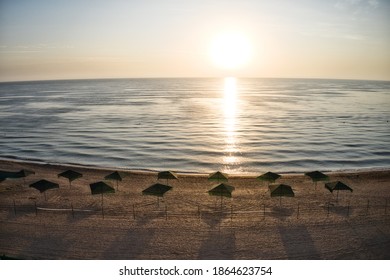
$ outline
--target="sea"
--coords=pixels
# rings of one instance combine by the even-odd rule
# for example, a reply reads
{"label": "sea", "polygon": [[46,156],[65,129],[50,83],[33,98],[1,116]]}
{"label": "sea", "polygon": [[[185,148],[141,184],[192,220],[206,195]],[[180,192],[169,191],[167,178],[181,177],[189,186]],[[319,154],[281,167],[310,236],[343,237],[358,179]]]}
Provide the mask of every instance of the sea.
{"label": "sea", "polygon": [[210,173],[218,170],[232,174],[258,174],[268,171],[284,173],[294,172],[355,170],[390,168],[390,81],[303,79],[241,78],[228,77],[224,78],[164,78],[36,81],[0,83],[0,158],[48,163],[72,164],[134,170],[171,170],[180,172]]}

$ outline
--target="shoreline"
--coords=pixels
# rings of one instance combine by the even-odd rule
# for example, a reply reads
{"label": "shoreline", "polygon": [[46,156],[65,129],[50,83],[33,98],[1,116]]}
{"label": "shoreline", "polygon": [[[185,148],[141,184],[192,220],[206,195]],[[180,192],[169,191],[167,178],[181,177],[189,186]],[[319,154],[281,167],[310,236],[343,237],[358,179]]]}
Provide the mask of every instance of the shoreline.
{"label": "shoreline", "polygon": [[[72,163],[50,162],[35,160],[24,159],[14,158],[0,157],[0,162],[8,162],[13,163],[28,164],[42,166],[48,166],[63,167],[83,169],[109,170],[116,171],[139,173],[157,173],[163,170],[157,170],[145,168],[140,169],[121,167],[113,167],[105,166],[80,164]],[[345,173],[378,172],[390,172],[390,167],[368,167],[366,168],[354,168],[344,169],[328,170],[316,169],[322,172],[333,174]],[[234,173],[230,174],[228,173],[230,172],[222,171],[230,176],[237,177],[248,177],[257,176],[261,173],[251,172]],[[193,175],[202,176],[210,174],[205,172],[192,171],[174,170],[170,170],[179,174],[186,175]],[[314,170],[307,170],[304,172],[299,171],[283,172],[278,172],[277,170],[273,170],[273,172],[276,172],[282,175],[301,175],[307,172],[310,172]],[[210,170],[210,173],[215,171],[219,170]]]}

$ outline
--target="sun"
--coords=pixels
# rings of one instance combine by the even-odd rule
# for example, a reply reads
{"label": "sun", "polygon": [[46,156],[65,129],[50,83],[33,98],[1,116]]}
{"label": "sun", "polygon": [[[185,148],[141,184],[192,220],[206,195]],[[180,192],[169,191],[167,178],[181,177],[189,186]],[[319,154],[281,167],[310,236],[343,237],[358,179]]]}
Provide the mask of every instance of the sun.
{"label": "sun", "polygon": [[210,53],[211,58],[213,62],[217,67],[225,69],[235,69],[243,66],[248,63],[250,59],[252,54],[252,50],[251,43],[245,35],[239,33],[231,32],[228,32],[219,34],[215,37],[211,44]]}

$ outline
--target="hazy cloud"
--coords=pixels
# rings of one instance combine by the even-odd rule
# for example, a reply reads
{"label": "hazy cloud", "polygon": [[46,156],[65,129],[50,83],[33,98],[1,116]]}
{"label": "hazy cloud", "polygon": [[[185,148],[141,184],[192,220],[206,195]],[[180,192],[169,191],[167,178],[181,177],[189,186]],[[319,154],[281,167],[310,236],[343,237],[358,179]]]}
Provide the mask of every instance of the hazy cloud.
{"label": "hazy cloud", "polygon": [[368,1],[369,5],[370,5],[375,8],[377,8],[379,6],[379,2],[376,0],[370,0]]}
{"label": "hazy cloud", "polygon": [[72,45],[61,45],[49,44],[45,44],[41,43],[43,44],[24,45],[10,46],[4,45],[0,45],[0,52],[3,53],[29,53],[44,52],[50,50],[55,50],[72,49],[75,47]]}
{"label": "hazy cloud", "polygon": [[375,9],[379,7],[379,5],[380,5],[378,0],[340,0],[338,1],[337,1],[335,5],[334,5],[337,9],[342,10],[352,9],[352,11],[356,11],[360,9]]}

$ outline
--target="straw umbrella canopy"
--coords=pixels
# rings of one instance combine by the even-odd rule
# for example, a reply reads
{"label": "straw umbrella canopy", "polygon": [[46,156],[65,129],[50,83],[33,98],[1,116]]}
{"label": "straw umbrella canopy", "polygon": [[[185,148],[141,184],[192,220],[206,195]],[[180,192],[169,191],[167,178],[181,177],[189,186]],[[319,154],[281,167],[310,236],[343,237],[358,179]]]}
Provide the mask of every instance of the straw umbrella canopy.
{"label": "straw umbrella canopy", "polygon": [[34,175],[35,173],[36,172],[29,170],[24,169],[20,170],[20,171],[16,173],[16,177],[19,178],[23,178],[24,186],[26,183],[26,182],[25,178],[30,175]]}
{"label": "straw umbrella canopy", "polygon": [[278,184],[280,185],[273,185],[269,186],[270,194],[271,192],[271,197],[279,197],[280,201],[280,206],[281,204],[281,197],[283,196],[290,197],[294,197],[294,193],[291,186],[283,184]]}
{"label": "straw umbrella canopy", "polygon": [[115,189],[113,188],[109,185],[104,182],[100,181],[95,183],[90,184],[90,186],[91,194],[94,195],[101,194],[101,200],[103,217],[104,217],[103,202],[103,194],[106,193],[115,193]]}
{"label": "straw umbrella canopy", "polygon": [[113,189],[110,185],[109,185],[104,182],[100,181],[95,183],[90,184],[91,193],[94,195],[98,194],[111,193],[115,193],[114,187]]}
{"label": "straw umbrella canopy", "polygon": [[165,193],[172,189],[172,187],[170,186],[158,183],[155,183],[146,189],[142,191],[142,194],[145,195],[152,195],[157,197],[157,202],[159,206],[159,198],[164,196]]}
{"label": "straw umbrella canopy", "polygon": [[232,193],[235,189],[236,188],[232,186],[224,183],[220,183],[222,184],[219,184],[215,187],[212,189],[208,191],[209,195],[216,196],[220,196],[221,200],[221,208],[222,210],[222,205],[223,197],[227,197],[230,198],[232,197]]}
{"label": "straw umbrella canopy", "polygon": [[263,181],[267,181],[268,183],[268,187],[270,182],[274,183],[275,181],[281,177],[282,176],[276,173],[271,172],[267,172],[257,177],[257,179]]}
{"label": "straw umbrella canopy", "polygon": [[208,179],[210,181],[217,181],[219,183],[221,181],[228,181],[228,174],[220,172],[221,171],[219,171],[209,174]]}
{"label": "straw umbrella canopy", "polygon": [[177,181],[178,177],[175,172],[169,171],[163,171],[158,173],[158,180],[161,179],[166,179],[167,181],[167,185],[169,185],[169,179],[176,179]]}
{"label": "straw umbrella canopy", "polygon": [[335,182],[330,182],[325,184],[325,188],[329,190],[332,194],[336,189],[337,193],[337,197],[336,199],[338,202],[338,194],[340,190],[346,190],[352,192],[353,192],[353,189],[342,182],[341,181],[337,181]]}
{"label": "straw umbrella canopy", "polygon": [[29,170],[23,169],[21,170],[15,174],[17,178],[22,178],[26,177],[30,175],[34,175],[35,173],[36,172]]}
{"label": "straw umbrella canopy", "polygon": [[310,177],[315,185],[315,189],[318,181],[324,181],[329,180],[329,176],[319,171],[315,171],[311,172],[308,172],[304,174],[309,177]]}
{"label": "straw umbrella canopy", "polygon": [[3,181],[10,177],[11,175],[12,177],[15,173],[16,172],[12,172],[0,170],[0,180]]}
{"label": "straw umbrella canopy", "polygon": [[59,188],[59,184],[45,180],[44,179],[39,181],[38,181],[34,183],[30,184],[30,187],[32,187],[38,190],[42,193],[44,193],[45,200],[47,199],[46,196],[46,191],[50,189],[57,188]]}
{"label": "straw umbrella canopy", "polygon": [[120,173],[116,171],[106,176],[105,177],[106,180],[112,180],[116,181],[117,187],[117,191],[118,189],[118,185],[119,181],[122,181],[122,178],[120,174],[118,174]]}
{"label": "straw umbrella canopy", "polygon": [[30,170],[23,169],[17,172],[1,171],[0,172],[0,182],[5,180],[6,179],[16,179],[23,178],[24,183],[25,185],[25,179],[27,176],[35,174],[35,172]]}
{"label": "straw umbrella canopy", "polygon": [[69,187],[71,187],[71,182],[77,179],[82,177],[82,174],[78,172],[72,170],[68,170],[66,171],[59,174],[58,173],[58,177],[63,177],[68,179],[69,181]]}

